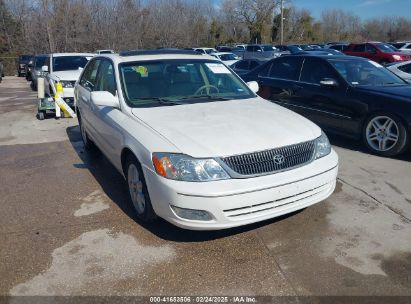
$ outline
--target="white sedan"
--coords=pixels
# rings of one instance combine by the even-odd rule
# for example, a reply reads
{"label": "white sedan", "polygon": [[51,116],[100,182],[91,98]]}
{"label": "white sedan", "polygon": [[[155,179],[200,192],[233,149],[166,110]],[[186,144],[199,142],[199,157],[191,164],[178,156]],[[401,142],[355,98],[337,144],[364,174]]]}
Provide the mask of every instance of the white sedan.
{"label": "white sedan", "polygon": [[79,124],[85,147],[90,149],[95,144],[126,179],[131,200],[140,219],[150,221],[160,217],[182,228],[197,230],[211,230],[228,228],[258,222],[302,209],[326,199],[334,192],[338,167],[338,158],[325,135],[318,126],[297,114],[257,96],[258,84],[254,82],[247,85],[224,65],[213,57],[196,55],[191,52],[159,51],[139,51],[97,56],[88,63],[75,87]]}
{"label": "white sedan", "polygon": [[209,54],[214,57],[215,57],[223,62],[228,66],[232,65],[239,61],[241,58],[238,56],[232,53],[228,52],[219,52],[215,53]]}
{"label": "white sedan", "polygon": [[386,66],[386,68],[393,72],[394,73],[408,82],[411,83],[411,61],[404,61],[406,62],[393,63]]}

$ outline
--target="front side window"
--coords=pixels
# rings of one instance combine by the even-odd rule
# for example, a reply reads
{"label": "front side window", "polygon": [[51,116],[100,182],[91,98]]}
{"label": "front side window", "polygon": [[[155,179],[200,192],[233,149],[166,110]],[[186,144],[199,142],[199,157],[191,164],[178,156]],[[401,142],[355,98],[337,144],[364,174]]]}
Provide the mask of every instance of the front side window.
{"label": "front side window", "polygon": [[72,70],[76,70],[80,68],[84,68],[88,62],[91,58],[92,57],[78,56],[63,56],[59,57],[53,57],[53,71],[61,71]]}
{"label": "front side window", "polygon": [[84,87],[90,90],[90,91],[94,90],[94,87],[96,83],[98,69],[100,65],[101,61],[102,60],[97,59],[90,62],[86,67],[83,73],[79,83]]}
{"label": "front side window", "polygon": [[116,86],[113,65],[107,60],[103,60],[100,65],[98,73],[98,76],[96,80],[96,84],[94,90],[97,91],[107,91],[114,95],[115,97],[116,93]]}
{"label": "front side window", "polygon": [[351,60],[331,59],[327,59],[336,69],[341,76],[350,84],[354,86],[372,86],[395,85],[402,85],[406,84],[403,80],[379,64],[369,60],[357,60],[349,59]]}
{"label": "front side window", "polygon": [[375,47],[371,45],[367,44],[365,47],[365,51],[371,53],[375,53],[376,51]]}
{"label": "front side window", "polygon": [[332,68],[326,61],[310,58],[306,58],[302,68],[301,77],[301,81],[316,84],[320,84],[320,81],[326,78],[336,79],[336,72]]}
{"label": "front side window", "polygon": [[162,104],[174,104],[200,102],[207,102],[228,99],[242,99],[255,97],[248,87],[222,63],[218,61],[206,60],[162,60],[158,61],[144,61],[123,63],[119,65],[120,74],[124,96],[128,104],[133,107],[146,106]]}

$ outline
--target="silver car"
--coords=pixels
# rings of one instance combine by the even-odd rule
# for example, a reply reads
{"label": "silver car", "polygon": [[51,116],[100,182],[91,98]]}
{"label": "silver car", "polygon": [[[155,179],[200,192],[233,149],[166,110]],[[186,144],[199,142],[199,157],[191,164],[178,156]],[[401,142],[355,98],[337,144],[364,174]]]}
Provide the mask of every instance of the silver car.
{"label": "silver car", "polygon": [[405,80],[410,83],[411,83],[411,61],[404,61],[406,62],[402,62],[390,64],[387,66],[385,67],[387,68],[391,71]]}

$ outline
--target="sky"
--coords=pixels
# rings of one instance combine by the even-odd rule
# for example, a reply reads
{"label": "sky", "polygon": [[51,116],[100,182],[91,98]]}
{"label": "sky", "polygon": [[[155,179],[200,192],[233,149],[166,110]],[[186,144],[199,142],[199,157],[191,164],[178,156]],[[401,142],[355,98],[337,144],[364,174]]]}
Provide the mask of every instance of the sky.
{"label": "sky", "polygon": [[364,20],[375,17],[390,16],[403,16],[409,18],[411,17],[411,0],[290,0],[297,8],[305,8],[311,11],[312,15],[316,18],[321,17],[321,11],[325,9],[332,9],[336,8],[350,11]]}

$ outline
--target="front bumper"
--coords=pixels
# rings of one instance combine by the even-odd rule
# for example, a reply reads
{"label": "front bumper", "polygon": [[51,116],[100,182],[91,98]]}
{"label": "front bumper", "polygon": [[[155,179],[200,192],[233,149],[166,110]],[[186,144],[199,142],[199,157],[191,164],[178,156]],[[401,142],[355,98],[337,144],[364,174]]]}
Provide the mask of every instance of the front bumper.
{"label": "front bumper", "polygon": [[[275,174],[245,179],[232,179],[212,182],[194,183],[169,180],[159,176],[149,168],[144,168],[147,184],[153,207],[157,215],[179,227],[192,230],[215,230],[229,228],[253,223],[276,217],[302,209],[326,199],[334,192],[338,168],[338,156],[333,150],[329,155],[302,167]],[[170,205],[182,208],[208,211],[214,218],[210,221],[189,220],[181,218],[174,213]]]}

